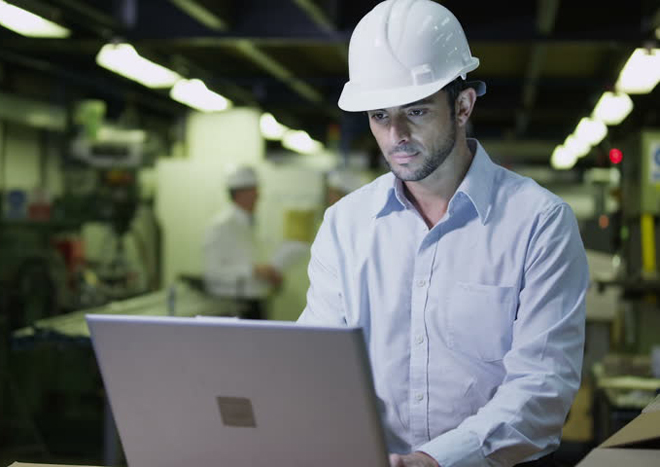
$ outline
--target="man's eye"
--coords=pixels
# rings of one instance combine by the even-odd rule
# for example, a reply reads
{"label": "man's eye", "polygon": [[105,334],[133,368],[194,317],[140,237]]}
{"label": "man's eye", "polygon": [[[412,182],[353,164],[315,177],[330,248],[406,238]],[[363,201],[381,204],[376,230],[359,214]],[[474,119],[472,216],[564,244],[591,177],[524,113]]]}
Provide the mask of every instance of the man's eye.
{"label": "man's eye", "polygon": [[376,112],[371,115],[371,117],[372,119],[377,120],[382,120],[386,118],[386,114],[382,112]]}
{"label": "man's eye", "polygon": [[426,112],[426,110],[424,109],[412,109],[409,111],[409,115],[411,116],[415,116],[415,117],[424,115]]}

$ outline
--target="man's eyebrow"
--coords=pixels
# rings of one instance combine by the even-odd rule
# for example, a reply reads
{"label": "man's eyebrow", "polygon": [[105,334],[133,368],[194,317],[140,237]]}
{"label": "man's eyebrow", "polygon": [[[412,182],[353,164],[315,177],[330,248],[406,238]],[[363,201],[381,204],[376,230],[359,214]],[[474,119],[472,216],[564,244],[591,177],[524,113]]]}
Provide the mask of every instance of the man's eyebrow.
{"label": "man's eyebrow", "polygon": [[[402,108],[407,109],[407,108],[419,106],[426,105],[433,103],[433,99],[429,98],[425,98],[411,103],[400,106]],[[383,112],[387,110],[383,108],[380,109],[375,109],[367,111],[368,113],[371,112]]]}
{"label": "man's eyebrow", "polygon": [[424,99],[419,100],[409,104],[403,105],[402,108],[406,108],[429,104],[433,102],[432,99],[428,98],[424,98]]}

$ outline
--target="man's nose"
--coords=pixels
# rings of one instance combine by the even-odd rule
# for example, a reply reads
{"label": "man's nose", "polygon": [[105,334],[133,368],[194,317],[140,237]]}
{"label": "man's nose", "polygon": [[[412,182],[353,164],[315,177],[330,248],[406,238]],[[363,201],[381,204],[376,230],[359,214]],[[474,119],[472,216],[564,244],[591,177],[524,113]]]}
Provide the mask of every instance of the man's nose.
{"label": "man's nose", "polygon": [[410,137],[410,129],[407,121],[405,117],[399,116],[392,118],[392,123],[390,128],[390,132],[391,142],[396,145],[408,142]]}

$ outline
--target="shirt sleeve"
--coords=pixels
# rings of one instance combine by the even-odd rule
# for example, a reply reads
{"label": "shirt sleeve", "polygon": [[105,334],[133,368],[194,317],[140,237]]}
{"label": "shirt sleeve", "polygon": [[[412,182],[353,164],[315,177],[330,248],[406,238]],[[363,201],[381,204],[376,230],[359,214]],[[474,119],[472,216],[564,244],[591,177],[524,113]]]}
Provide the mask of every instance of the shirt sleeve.
{"label": "shirt sleeve", "polygon": [[416,449],[431,455],[442,467],[465,466],[497,466],[512,465],[533,457],[551,452],[559,445],[562,427],[580,384],[584,342],[585,314],[585,294],[588,284],[588,267],[585,253],[574,214],[566,204],[562,203],[541,214],[530,238],[519,296],[517,316],[513,324],[513,340],[511,349],[504,358],[506,374],[503,382],[490,401],[475,414],[464,420],[458,427],[435,438]]}
{"label": "shirt sleeve", "polygon": [[320,325],[345,325],[346,322],[340,276],[338,272],[338,264],[334,215],[334,208],[330,207],[327,211],[311,248],[311,257],[308,269],[308,273],[310,284],[307,294],[307,305],[298,319],[298,323]]}

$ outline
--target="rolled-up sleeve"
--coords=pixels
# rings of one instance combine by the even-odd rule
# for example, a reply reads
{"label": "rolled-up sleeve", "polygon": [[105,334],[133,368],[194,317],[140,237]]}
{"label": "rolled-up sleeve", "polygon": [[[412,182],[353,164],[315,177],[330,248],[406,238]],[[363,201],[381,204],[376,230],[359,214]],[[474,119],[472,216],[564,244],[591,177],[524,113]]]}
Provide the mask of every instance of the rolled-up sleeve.
{"label": "rolled-up sleeve", "polygon": [[442,467],[463,466],[500,466],[511,465],[549,453],[557,447],[560,441],[562,427],[580,384],[584,342],[585,312],[585,294],[588,284],[588,269],[586,257],[575,217],[569,206],[562,202],[539,215],[535,227],[531,229],[518,301],[517,315],[513,324],[513,339],[511,348],[503,359],[506,377],[490,401],[475,414],[465,419],[460,425],[417,448],[435,458]]}

